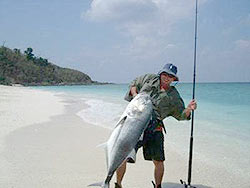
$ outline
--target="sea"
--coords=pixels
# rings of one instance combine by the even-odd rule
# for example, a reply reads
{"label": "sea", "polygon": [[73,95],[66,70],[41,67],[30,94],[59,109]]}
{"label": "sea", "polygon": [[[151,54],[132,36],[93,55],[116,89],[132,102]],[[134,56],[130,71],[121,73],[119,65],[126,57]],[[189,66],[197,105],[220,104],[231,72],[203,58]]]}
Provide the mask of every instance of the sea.
{"label": "sea", "polygon": [[[222,168],[232,172],[238,176],[250,179],[250,83],[197,83],[195,89],[195,97],[198,107],[194,114],[194,119],[193,123],[194,127],[194,139],[193,152],[194,159],[201,159],[210,165]],[[126,107],[128,102],[123,99],[128,89],[128,84],[110,84],[108,85],[65,86],[37,87],[40,89],[71,95],[77,97],[85,102],[88,106],[77,113],[83,120],[95,126],[100,126],[112,130]],[[182,156],[188,158],[189,152],[189,146],[191,121],[178,121],[171,117],[164,119],[164,123],[167,130],[165,137],[165,141],[167,145],[166,151],[169,148],[173,149]],[[176,87],[185,102],[186,106],[192,98],[193,86],[191,83],[178,83]]]}

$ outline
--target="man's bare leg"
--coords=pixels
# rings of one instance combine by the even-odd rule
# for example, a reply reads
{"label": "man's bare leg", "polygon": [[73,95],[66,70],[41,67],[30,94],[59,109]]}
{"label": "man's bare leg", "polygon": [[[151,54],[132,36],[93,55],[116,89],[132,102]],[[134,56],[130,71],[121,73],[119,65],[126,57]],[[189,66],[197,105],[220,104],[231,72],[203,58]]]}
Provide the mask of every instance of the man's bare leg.
{"label": "man's bare leg", "polygon": [[126,162],[127,164],[126,160],[125,160],[120,167],[116,170],[116,175],[117,183],[121,188],[121,184],[126,171]]}
{"label": "man's bare leg", "polygon": [[164,163],[163,161],[159,161],[153,160],[154,166],[155,164],[154,175],[156,186],[156,188],[159,186],[157,185],[161,185],[164,172]]}

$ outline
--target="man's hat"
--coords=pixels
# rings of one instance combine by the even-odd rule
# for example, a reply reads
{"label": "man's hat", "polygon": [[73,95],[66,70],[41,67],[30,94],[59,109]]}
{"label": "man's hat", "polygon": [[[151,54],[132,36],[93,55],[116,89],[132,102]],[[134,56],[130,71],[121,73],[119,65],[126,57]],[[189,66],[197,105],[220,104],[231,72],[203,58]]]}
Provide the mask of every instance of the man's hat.
{"label": "man's hat", "polygon": [[160,74],[164,72],[168,74],[173,75],[175,78],[174,82],[175,81],[179,81],[179,79],[177,75],[177,67],[175,65],[171,64],[165,64],[163,68],[163,69],[160,70],[158,74],[160,75]]}

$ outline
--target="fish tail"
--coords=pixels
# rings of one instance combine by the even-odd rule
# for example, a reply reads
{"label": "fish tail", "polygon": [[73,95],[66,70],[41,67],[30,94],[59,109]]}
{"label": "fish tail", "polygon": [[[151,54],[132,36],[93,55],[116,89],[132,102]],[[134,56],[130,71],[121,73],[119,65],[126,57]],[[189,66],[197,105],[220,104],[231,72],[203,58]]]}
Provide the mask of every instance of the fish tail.
{"label": "fish tail", "polygon": [[91,186],[95,186],[98,187],[96,186],[102,187],[103,183],[104,182],[97,182],[99,183],[95,183],[88,185],[88,187]]}
{"label": "fish tail", "polygon": [[92,186],[104,188],[109,188],[109,182],[105,183],[106,182],[97,182],[99,183],[94,183],[87,186]]}
{"label": "fish tail", "polygon": [[113,173],[111,176],[107,176],[106,180],[104,182],[100,182],[88,185],[89,186],[98,186],[104,188],[109,188],[110,187],[109,184],[110,186],[110,181],[112,177]]}
{"label": "fish tail", "polygon": [[109,184],[113,175],[113,173],[110,175],[108,175],[102,186],[102,188],[109,188],[110,187]]}
{"label": "fish tail", "polygon": [[109,186],[110,188],[109,183],[104,183],[102,187],[103,188],[109,188]]}

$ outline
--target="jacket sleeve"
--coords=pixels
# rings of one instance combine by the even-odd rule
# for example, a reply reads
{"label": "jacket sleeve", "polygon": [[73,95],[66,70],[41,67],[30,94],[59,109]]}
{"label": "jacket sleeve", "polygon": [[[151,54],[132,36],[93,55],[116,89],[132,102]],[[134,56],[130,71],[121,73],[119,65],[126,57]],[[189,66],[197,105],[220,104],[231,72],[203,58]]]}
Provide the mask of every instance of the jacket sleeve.
{"label": "jacket sleeve", "polygon": [[130,91],[132,87],[136,87],[138,93],[139,93],[142,87],[145,82],[145,79],[146,81],[148,77],[147,73],[146,75],[140,76],[135,79],[129,84],[129,88],[124,98],[125,100],[130,102],[133,98],[133,96],[131,95]]}
{"label": "jacket sleeve", "polygon": [[185,110],[185,105],[183,99],[179,96],[181,95],[177,94],[176,99],[174,101],[174,107],[172,112],[172,116],[176,119],[180,121],[181,120],[189,120],[191,119],[190,114],[188,117],[186,114],[184,110]]}

